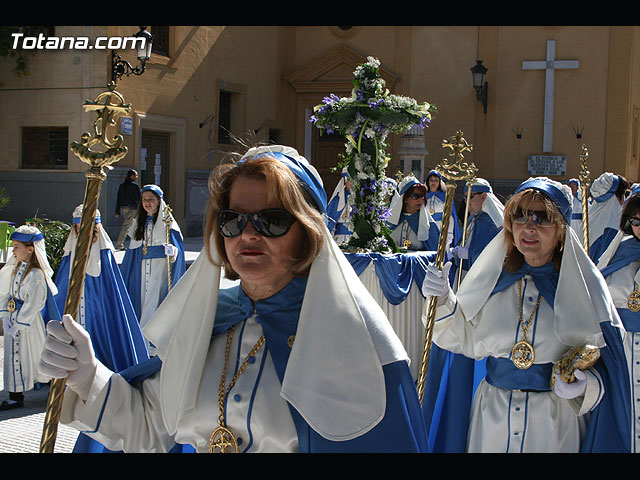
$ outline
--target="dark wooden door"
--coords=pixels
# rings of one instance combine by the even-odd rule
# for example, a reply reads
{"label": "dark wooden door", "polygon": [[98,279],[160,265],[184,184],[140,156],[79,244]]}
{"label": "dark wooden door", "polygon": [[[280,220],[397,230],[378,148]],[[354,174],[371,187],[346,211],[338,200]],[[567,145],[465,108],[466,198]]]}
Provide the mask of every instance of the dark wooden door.
{"label": "dark wooden door", "polygon": [[170,184],[170,168],[169,147],[170,135],[166,132],[162,132],[143,130],[142,135],[142,148],[146,150],[146,166],[144,163],[141,168],[140,181],[140,185],[153,184],[158,184],[165,194],[165,201],[168,201],[168,196]]}
{"label": "dark wooden door", "polygon": [[320,135],[318,129],[314,128],[312,164],[318,171],[322,178],[327,196],[327,200],[329,200],[341,176],[341,169],[337,169],[336,173],[331,170],[336,167],[341,160],[341,155],[345,153],[345,137],[338,135],[328,135],[326,134]]}

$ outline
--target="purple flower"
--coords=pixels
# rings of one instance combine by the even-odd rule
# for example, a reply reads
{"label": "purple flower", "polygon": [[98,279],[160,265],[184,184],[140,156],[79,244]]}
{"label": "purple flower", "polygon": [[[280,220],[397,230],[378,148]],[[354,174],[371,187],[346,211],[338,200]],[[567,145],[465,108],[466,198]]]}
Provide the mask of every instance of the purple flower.
{"label": "purple flower", "polygon": [[385,208],[384,207],[380,213],[380,218],[383,220],[385,220],[391,216],[391,212],[390,209]]}

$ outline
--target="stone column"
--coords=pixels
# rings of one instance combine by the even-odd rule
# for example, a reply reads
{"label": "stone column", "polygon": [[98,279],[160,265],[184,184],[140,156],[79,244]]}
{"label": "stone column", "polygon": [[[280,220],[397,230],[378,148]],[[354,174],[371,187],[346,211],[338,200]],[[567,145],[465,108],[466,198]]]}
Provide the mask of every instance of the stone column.
{"label": "stone column", "polygon": [[425,145],[424,130],[418,126],[413,127],[400,136],[400,145],[398,152],[400,163],[400,168],[404,174],[413,173],[420,181],[424,181],[425,172],[424,169],[425,158],[429,152]]}

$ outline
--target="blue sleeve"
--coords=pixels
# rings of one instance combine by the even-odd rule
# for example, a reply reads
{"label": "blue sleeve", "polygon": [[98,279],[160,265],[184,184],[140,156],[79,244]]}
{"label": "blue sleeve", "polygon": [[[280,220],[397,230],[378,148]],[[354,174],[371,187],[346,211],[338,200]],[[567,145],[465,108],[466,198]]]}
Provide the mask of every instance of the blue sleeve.
{"label": "blue sleeve", "polygon": [[602,400],[592,412],[587,433],[582,444],[581,453],[629,453],[631,448],[631,414],[630,407],[631,401],[626,357],[620,333],[609,322],[602,322],[601,326],[607,346],[600,350],[601,357],[595,367],[603,379],[605,392]]}

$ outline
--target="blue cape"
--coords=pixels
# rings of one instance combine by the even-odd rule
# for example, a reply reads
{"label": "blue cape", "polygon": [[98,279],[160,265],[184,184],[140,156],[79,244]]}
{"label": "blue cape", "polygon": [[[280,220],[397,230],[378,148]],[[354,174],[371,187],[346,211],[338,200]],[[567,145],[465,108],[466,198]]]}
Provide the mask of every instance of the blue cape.
{"label": "blue cape", "polygon": [[[140,318],[142,309],[141,300],[141,278],[142,272],[141,265],[143,259],[154,258],[165,258],[163,246],[155,246],[149,247],[146,255],[143,255],[142,246],[134,249],[127,248],[131,239],[126,239],[126,252],[120,267],[121,272],[137,317]],[[172,285],[176,284],[186,270],[186,265],[183,241],[180,233],[174,230],[170,230],[170,243],[178,248],[178,252],[176,260],[171,266],[171,271]],[[165,298],[168,293],[168,289],[161,294],[160,302]]]}
{"label": "blue cape", "polygon": [[[111,370],[117,372],[136,364],[149,358],[146,344],[119,268],[111,250],[105,249],[100,251],[101,271],[99,278],[85,274],[84,287],[85,309],[85,327],[91,337],[96,357]],[[70,255],[65,255],[62,260],[56,276],[56,283],[58,290],[55,301],[60,312],[64,312],[69,282]]]}
{"label": "blue cape", "polygon": [[589,256],[596,264],[601,256],[607,249],[612,241],[616,237],[618,230],[610,227],[606,227],[600,237],[594,240],[596,241],[590,240],[591,244],[589,248]]}
{"label": "blue cape", "polygon": [[[444,352],[434,344],[430,356],[423,403],[423,412],[429,435],[429,445],[433,452],[465,452],[471,404],[475,390],[482,376],[482,365],[462,361]],[[610,323],[602,322],[601,327],[607,346],[600,351],[601,357],[595,366],[604,381],[605,393],[601,401],[590,414],[587,434],[581,445],[581,452],[595,453],[616,452],[628,453],[630,448],[630,397],[624,349],[619,332]],[[552,264],[533,268],[525,263],[518,271],[511,273],[503,271],[492,294],[504,289],[528,273],[532,275],[534,283],[548,303],[552,306],[559,275]],[[531,388],[538,389],[541,379],[548,386],[550,379],[548,365],[534,365],[531,369],[518,371],[509,361],[503,362],[499,359],[488,358],[484,366],[487,370],[485,377],[490,383],[495,384],[493,379],[489,381],[490,376],[501,379],[516,380],[522,386],[522,381],[531,382]]]}

